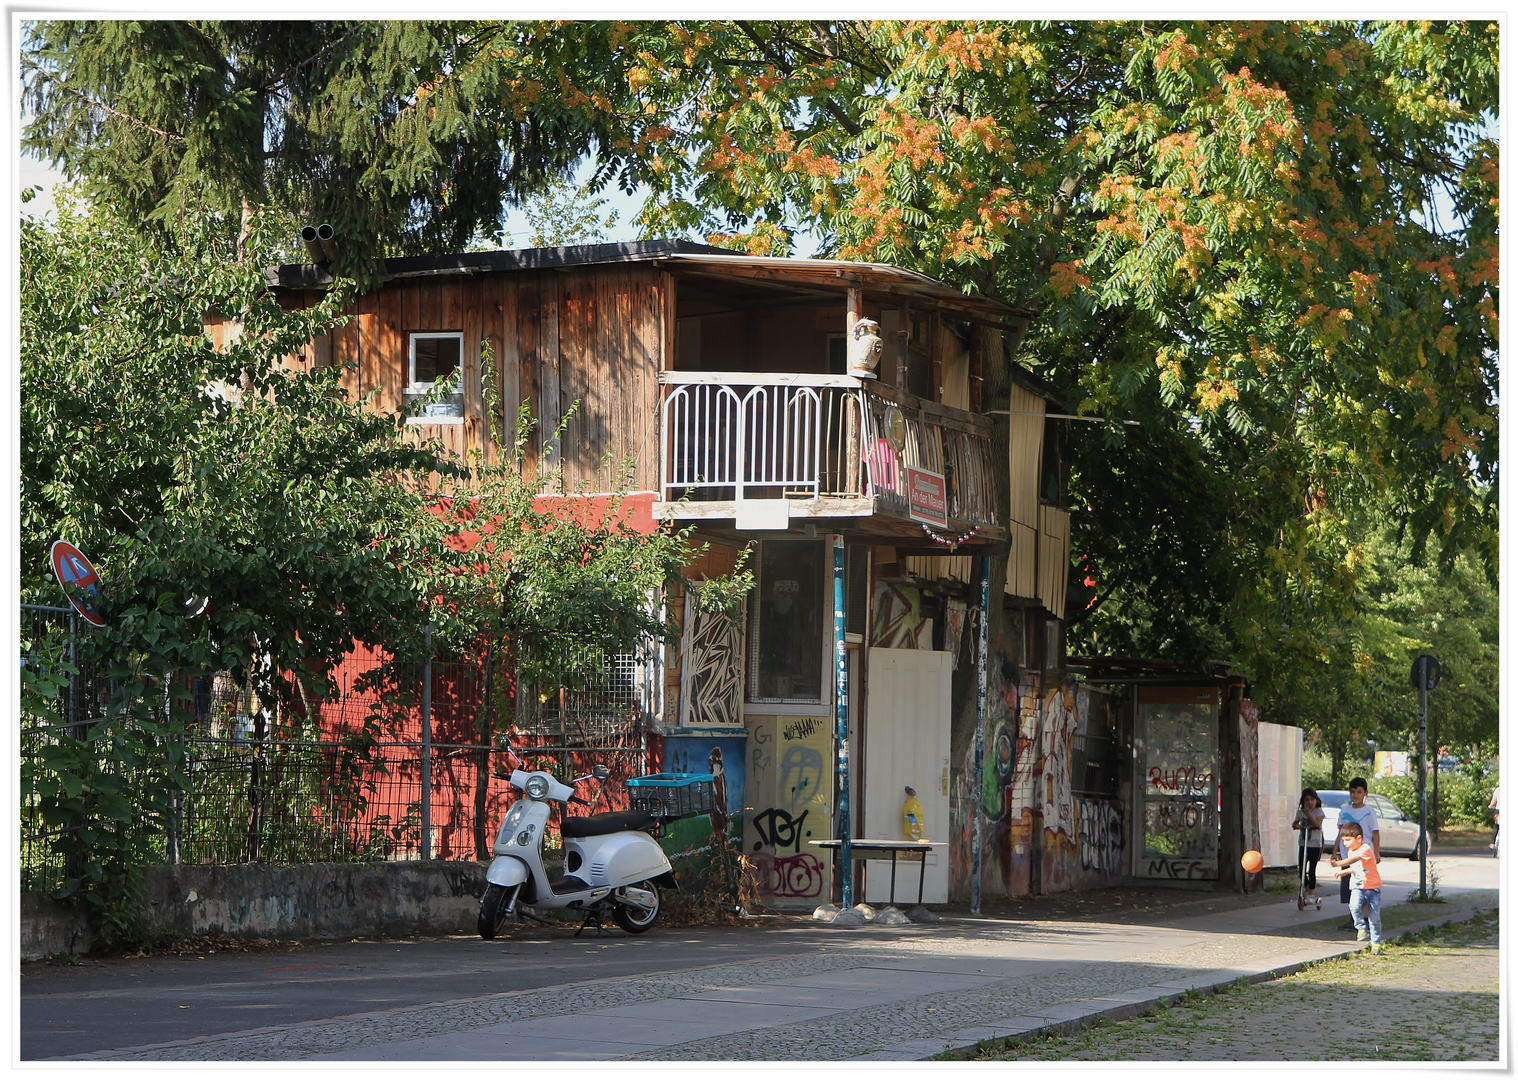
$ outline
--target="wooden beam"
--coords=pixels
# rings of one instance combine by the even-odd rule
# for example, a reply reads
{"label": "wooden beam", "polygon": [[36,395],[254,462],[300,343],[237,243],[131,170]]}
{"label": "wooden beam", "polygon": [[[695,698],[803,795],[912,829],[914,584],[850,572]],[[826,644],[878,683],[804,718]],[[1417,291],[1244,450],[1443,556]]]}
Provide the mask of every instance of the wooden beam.
{"label": "wooden beam", "polygon": [[661,271],[659,278],[659,293],[662,317],[660,321],[660,354],[659,371],[673,371],[676,366],[677,294],[677,284],[673,275],[667,271]]}
{"label": "wooden beam", "polygon": [[852,286],[847,289],[846,298],[846,323],[844,329],[846,335],[852,333],[854,327],[861,317],[862,313],[862,289]]}

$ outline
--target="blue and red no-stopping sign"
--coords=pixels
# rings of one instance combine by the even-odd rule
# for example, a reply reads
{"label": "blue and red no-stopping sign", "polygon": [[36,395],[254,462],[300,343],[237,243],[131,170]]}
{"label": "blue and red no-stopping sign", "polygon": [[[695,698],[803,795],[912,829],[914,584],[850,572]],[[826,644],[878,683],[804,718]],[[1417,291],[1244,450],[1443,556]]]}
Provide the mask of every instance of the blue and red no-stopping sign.
{"label": "blue and red no-stopping sign", "polygon": [[101,578],[87,558],[73,544],[59,539],[51,548],[51,560],[55,573],[71,604],[91,625],[104,628],[105,622],[92,601],[98,601],[101,595]]}

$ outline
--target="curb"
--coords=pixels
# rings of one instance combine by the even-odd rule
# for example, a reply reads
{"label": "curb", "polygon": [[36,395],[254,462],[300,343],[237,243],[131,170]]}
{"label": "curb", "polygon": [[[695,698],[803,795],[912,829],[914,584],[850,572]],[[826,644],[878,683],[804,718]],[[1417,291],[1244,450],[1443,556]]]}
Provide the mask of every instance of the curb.
{"label": "curb", "polygon": [[[1256,984],[1295,974],[1315,964],[1364,951],[1370,944],[1359,942],[1344,944],[1319,942],[1317,948],[1305,948],[1294,953],[1234,969],[1219,969],[1195,976],[1103,996],[1064,1002],[987,1024],[958,1030],[939,1037],[911,1040],[847,1060],[860,1061],[924,1061],[943,1055],[958,1057],[975,1053],[983,1042],[994,1039],[1006,1044],[1030,1041],[1038,1037],[1074,1033],[1104,1020],[1123,1020],[1143,1015],[1186,993],[1214,993],[1242,982]],[[1400,928],[1383,938],[1387,943],[1434,926],[1466,921],[1481,912],[1498,910],[1496,905],[1454,909]]]}

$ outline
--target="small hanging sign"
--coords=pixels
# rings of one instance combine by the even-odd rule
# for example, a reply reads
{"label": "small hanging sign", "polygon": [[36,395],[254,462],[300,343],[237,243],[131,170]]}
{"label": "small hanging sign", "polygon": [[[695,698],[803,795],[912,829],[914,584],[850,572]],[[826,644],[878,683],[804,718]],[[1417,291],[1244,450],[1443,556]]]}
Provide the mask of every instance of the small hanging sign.
{"label": "small hanging sign", "polygon": [[906,472],[908,492],[909,514],[913,520],[943,528],[948,527],[946,484],[942,475],[907,465]]}
{"label": "small hanging sign", "polygon": [[105,621],[91,601],[98,601],[101,595],[101,579],[92,564],[75,546],[66,541],[57,540],[51,548],[51,558],[53,569],[71,604],[88,622],[97,627],[105,627]]}

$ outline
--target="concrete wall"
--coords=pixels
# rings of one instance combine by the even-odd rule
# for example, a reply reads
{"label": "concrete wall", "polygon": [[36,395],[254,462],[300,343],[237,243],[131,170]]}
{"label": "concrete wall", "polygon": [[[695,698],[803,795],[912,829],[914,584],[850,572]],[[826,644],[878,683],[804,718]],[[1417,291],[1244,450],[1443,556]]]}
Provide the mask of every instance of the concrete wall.
{"label": "concrete wall", "polygon": [[90,952],[90,937],[86,919],[79,910],[35,893],[22,893],[19,914],[20,929],[19,940],[21,960],[38,960],[48,956],[69,953],[80,955]]}
{"label": "concrete wall", "polygon": [[[189,935],[219,933],[242,937],[310,939],[417,933],[471,933],[475,930],[478,896],[485,888],[485,864],[457,861],[351,864],[259,865],[146,867],[144,911],[150,928],[176,930]],[[63,952],[88,952],[88,935],[80,936],[71,910],[38,896],[22,895],[21,938],[23,960]]]}

